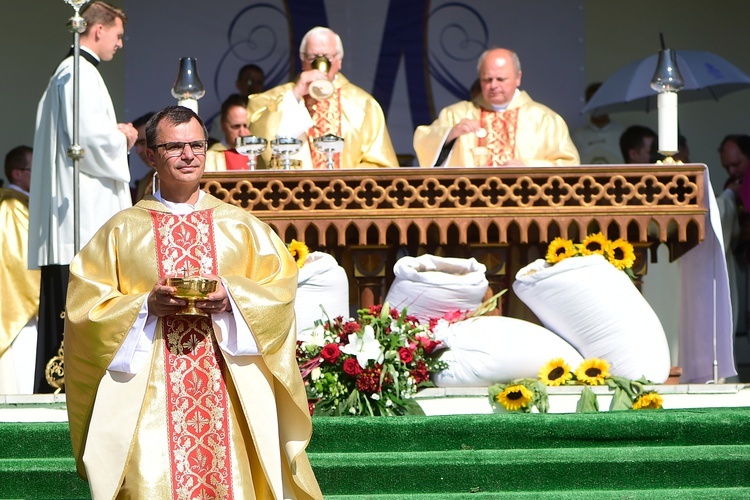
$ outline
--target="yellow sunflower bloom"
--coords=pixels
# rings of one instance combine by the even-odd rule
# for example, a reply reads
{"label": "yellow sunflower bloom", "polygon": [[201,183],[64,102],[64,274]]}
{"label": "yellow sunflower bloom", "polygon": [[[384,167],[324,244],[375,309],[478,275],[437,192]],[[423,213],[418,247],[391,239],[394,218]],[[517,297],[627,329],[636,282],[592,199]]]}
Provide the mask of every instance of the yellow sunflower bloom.
{"label": "yellow sunflower bloom", "polygon": [[581,242],[581,252],[583,256],[597,254],[603,255],[605,254],[605,250],[609,243],[608,239],[600,232],[598,233],[589,235]]}
{"label": "yellow sunflower bloom", "polygon": [[559,386],[565,384],[567,381],[572,379],[572,374],[570,366],[561,358],[557,358],[550,361],[539,370],[538,377],[541,381],[543,383],[548,386]]}
{"label": "yellow sunflower bloom", "polygon": [[298,268],[303,268],[305,261],[309,254],[309,250],[305,243],[293,239],[287,246],[290,253],[295,260]]}
{"label": "yellow sunflower bloom", "polygon": [[661,395],[656,392],[652,391],[648,391],[638,396],[633,404],[633,410],[644,409],[662,409],[663,399]]}
{"label": "yellow sunflower bloom", "polygon": [[617,269],[622,270],[632,267],[635,261],[635,255],[633,246],[627,241],[621,238],[609,243],[605,250],[605,254],[607,258]]}
{"label": "yellow sunflower bloom", "polygon": [[575,245],[569,240],[557,237],[549,244],[547,253],[545,258],[548,263],[554,264],[563,260],[566,258],[571,257],[576,255]]}
{"label": "yellow sunflower bloom", "polygon": [[523,385],[519,384],[515,385],[509,386],[501,393],[497,395],[496,399],[506,410],[515,411],[525,407],[533,400],[533,392]]}
{"label": "yellow sunflower bloom", "polygon": [[583,361],[576,370],[575,373],[577,380],[587,385],[601,385],[605,384],[605,378],[610,377],[610,373],[609,372],[610,366],[608,362],[604,360],[596,358],[592,358]]}

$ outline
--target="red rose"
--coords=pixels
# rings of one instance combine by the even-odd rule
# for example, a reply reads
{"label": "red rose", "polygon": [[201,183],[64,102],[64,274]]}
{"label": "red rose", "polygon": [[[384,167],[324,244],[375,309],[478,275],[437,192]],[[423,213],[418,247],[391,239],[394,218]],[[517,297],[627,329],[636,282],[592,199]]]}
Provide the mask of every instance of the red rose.
{"label": "red rose", "polygon": [[378,316],[380,313],[382,309],[382,305],[373,305],[369,307],[369,313],[374,316]]}
{"label": "red rose", "polygon": [[338,344],[329,343],[322,348],[321,352],[321,356],[325,361],[330,363],[335,364],[341,354]]}
{"label": "red rose", "polygon": [[349,358],[344,361],[343,366],[343,371],[347,374],[351,376],[356,376],[362,372],[362,370],[358,362],[355,358]]}
{"label": "red rose", "polygon": [[403,363],[409,363],[413,361],[413,356],[412,351],[404,347],[401,348],[399,348],[398,353],[400,358]]}

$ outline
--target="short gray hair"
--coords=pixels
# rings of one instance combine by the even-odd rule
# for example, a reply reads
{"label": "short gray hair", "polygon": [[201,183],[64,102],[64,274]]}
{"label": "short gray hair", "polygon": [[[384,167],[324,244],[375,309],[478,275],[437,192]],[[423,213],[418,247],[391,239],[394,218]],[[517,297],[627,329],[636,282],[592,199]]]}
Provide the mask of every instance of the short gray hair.
{"label": "short gray hair", "polygon": [[481,54],[478,60],[477,67],[477,74],[481,73],[481,67],[489,52],[500,49],[505,50],[509,52],[511,56],[511,60],[514,66],[517,73],[521,72],[521,65],[520,60],[518,56],[514,51],[500,47],[494,47],[486,50]]}
{"label": "short gray hair", "polygon": [[342,41],[339,35],[326,27],[317,26],[308,31],[304,36],[300,44],[299,53],[302,60],[304,57],[306,46],[310,38],[314,38],[318,37],[331,35],[335,37],[336,48],[338,57],[343,60],[344,52]]}

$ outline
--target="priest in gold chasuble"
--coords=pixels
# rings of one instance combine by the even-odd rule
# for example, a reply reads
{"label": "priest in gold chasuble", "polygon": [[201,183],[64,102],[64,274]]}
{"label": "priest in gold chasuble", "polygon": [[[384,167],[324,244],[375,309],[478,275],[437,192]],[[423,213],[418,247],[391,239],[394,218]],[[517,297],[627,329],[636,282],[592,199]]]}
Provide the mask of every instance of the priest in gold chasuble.
{"label": "priest in gold chasuble", "polygon": [[506,49],[490,49],[480,57],[478,69],[481,94],[471,101],[463,101],[444,108],[432,125],[419,126],[415,132],[413,143],[420,166],[513,166],[578,165],[580,161],[577,150],[570,137],[568,127],[559,115],[547,107],[532,100],[526,92],[518,89],[521,82],[520,61],[515,53]]}
{"label": "priest in gold chasuble", "polygon": [[[322,497],[305,452],[312,430],[304,386],[297,366],[294,306],[298,269],[283,243],[268,226],[252,215],[200,191],[199,184],[204,168],[207,134],[200,118],[186,107],[170,106],[157,113],[147,124],[147,157],[160,178],[160,190],[108,221],[73,260],[67,302],[65,345],[66,390],[71,437],[79,474],[89,481],[93,498],[226,499],[305,499]],[[186,306],[166,279],[177,276],[204,276],[218,281],[217,290],[194,304],[205,316],[176,314]]]}
{"label": "priest in gold chasuble", "polygon": [[[343,56],[343,47],[339,36],[327,28],[315,27],[303,37],[300,48],[302,71],[296,80],[279,86],[260,94],[251,95],[248,102],[248,115],[251,133],[270,141],[278,137],[291,137],[300,139],[303,143],[301,150],[291,158],[301,161],[301,168],[326,168],[326,155],[315,148],[314,140],[329,133],[344,138],[343,151],[334,155],[334,168],[379,167],[398,167],[398,160],[394,151],[381,107],[371,95],[353,84],[340,72]],[[323,81],[332,91],[331,97],[315,99],[311,95],[311,89]],[[313,61],[323,56],[331,64],[327,73],[313,67]],[[258,168],[268,168],[272,153],[270,146],[258,160]]]}
{"label": "priest in gold chasuble", "polygon": [[0,394],[33,394],[36,343],[37,339],[37,316],[39,307],[40,271],[27,269],[27,251],[29,220],[29,195],[32,155],[32,149],[27,146],[17,146],[5,155],[5,174],[9,181],[8,188],[0,188],[0,274],[0,288],[4,292],[0,307]]}

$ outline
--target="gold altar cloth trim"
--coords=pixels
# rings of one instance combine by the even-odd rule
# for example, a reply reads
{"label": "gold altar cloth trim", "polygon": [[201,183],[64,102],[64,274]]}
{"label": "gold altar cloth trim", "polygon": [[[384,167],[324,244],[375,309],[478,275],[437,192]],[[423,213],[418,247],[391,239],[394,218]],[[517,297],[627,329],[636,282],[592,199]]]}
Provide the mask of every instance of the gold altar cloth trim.
{"label": "gold altar cloth trim", "polygon": [[[555,228],[565,238],[575,225],[584,231],[593,221],[605,229],[613,224],[634,243],[652,241],[679,243],[689,249],[705,238],[705,216],[708,210],[704,181],[704,164],[681,165],[633,165],[473,168],[416,168],[335,170],[215,172],[206,173],[201,181],[203,189],[224,201],[244,208],[271,225],[283,236],[291,226],[302,236],[310,226],[316,229],[323,245],[345,246],[347,229],[356,227],[360,244],[407,244],[407,232],[416,229],[420,243],[424,243],[429,225],[437,228],[442,245],[448,243],[448,233],[457,234],[458,244],[465,244],[470,230],[478,233],[478,243],[507,243],[511,232],[520,236],[518,242],[525,243],[536,233],[540,242],[550,241]],[[394,226],[398,231],[398,242],[385,236]],[[377,233],[377,241],[368,241],[368,230]],[[648,227],[652,222],[657,224],[658,231]]]}

